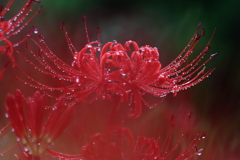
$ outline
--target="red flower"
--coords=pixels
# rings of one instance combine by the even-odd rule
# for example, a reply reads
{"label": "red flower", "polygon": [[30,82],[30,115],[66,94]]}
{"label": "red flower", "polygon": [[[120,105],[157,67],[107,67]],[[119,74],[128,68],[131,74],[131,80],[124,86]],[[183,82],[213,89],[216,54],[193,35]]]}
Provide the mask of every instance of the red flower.
{"label": "red flower", "polygon": [[115,127],[111,127],[105,132],[107,133],[98,133],[90,137],[90,141],[87,145],[82,147],[81,150],[82,155],[86,160],[90,160],[103,159],[108,160],[112,159],[119,160],[126,158],[128,160],[134,151],[134,138],[130,130],[129,129],[117,126],[113,126]]}
{"label": "red flower", "polygon": [[[61,87],[53,87],[45,85],[31,78],[30,79],[37,84],[27,83],[34,87],[45,90],[54,90],[67,92],[67,99],[73,98],[75,102],[79,101],[84,102],[91,102],[97,99],[106,99],[114,101],[113,104],[112,116],[115,112],[121,102],[129,102],[129,104],[134,103],[134,107],[130,109],[128,115],[131,117],[136,117],[140,116],[142,109],[142,102],[151,108],[158,104],[151,105],[144,100],[143,95],[148,94],[161,98],[159,104],[168,93],[172,92],[175,96],[180,90],[184,90],[200,82],[209,76],[215,69],[211,69],[204,73],[205,69],[205,64],[215,56],[216,54],[211,55],[210,58],[203,63],[198,65],[210,47],[209,47],[212,37],[211,38],[202,52],[193,60],[187,64],[185,63],[193,51],[199,41],[200,37],[204,35],[204,29],[201,35],[197,34],[200,24],[197,28],[196,32],[186,47],[175,60],[168,65],[162,68],[159,58],[159,54],[157,48],[148,46],[139,47],[135,41],[127,41],[124,46],[116,42],[109,42],[102,47],[99,42],[89,42],[79,53],[74,47],[63,26],[68,45],[73,57],[73,61],[72,65],[68,65],[57,57],[49,48],[41,35],[38,33],[39,43],[32,38],[31,39],[39,48],[39,56],[35,55],[33,50],[29,49],[34,56],[45,68],[43,70],[22,55],[26,60],[28,62],[42,73],[56,77],[61,81],[68,81],[72,84]],[[130,45],[134,46],[130,57],[128,52],[131,51]],[[50,60],[55,66],[52,66],[46,59]],[[29,77],[26,73],[22,71],[25,75]],[[98,54],[100,54],[100,58],[98,59]],[[54,68],[58,67],[59,71]]]}
{"label": "red flower", "polygon": [[27,2],[17,14],[12,18],[7,21],[4,20],[4,18],[5,14],[9,11],[11,6],[14,1],[15,0],[9,0],[8,4],[5,7],[0,13],[0,41],[6,42],[4,43],[7,45],[3,46],[0,46],[0,52],[7,54],[13,63],[13,67],[15,64],[15,60],[12,54],[13,52],[13,47],[17,46],[27,38],[28,37],[26,37],[20,41],[14,44],[13,44],[7,39],[10,37],[17,34],[19,32],[35,17],[35,15],[40,13],[40,10],[38,11],[27,20],[24,22],[25,19],[29,13],[33,8],[35,6],[35,2],[31,7],[31,4],[33,1],[39,3],[41,2],[38,0],[28,0]]}
{"label": "red flower", "polygon": [[66,159],[70,158],[77,159],[81,158],[85,160],[130,160],[162,160],[173,159],[177,160],[190,159],[197,155],[201,155],[201,150],[198,150],[197,147],[198,142],[206,136],[206,132],[204,132],[199,136],[198,134],[195,138],[185,149],[182,148],[181,143],[184,143],[182,135],[180,137],[172,148],[170,149],[172,143],[171,140],[171,131],[172,127],[171,126],[168,134],[162,146],[160,146],[158,140],[154,138],[150,138],[143,136],[139,137],[135,140],[132,132],[127,128],[122,127],[118,126],[108,127],[108,130],[104,133],[97,133],[89,138],[90,140],[87,145],[81,148],[81,155],[72,156],[56,152],[52,150],[48,149],[52,156],[60,158],[66,158]]}
{"label": "red flower", "polygon": [[[40,155],[44,152],[47,145],[52,143],[61,133],[67,126],[70,122],[72,117],[73,111],[73,106],[64,106],[65,101],[65,97],[60,97],[57,103],[52,107],[46,106],[46,100],[44,95],[40,95],[40,94],[37,90],[34,95],[35,96],[25,99],[20,91],[21,90],[16,90],[15,96],[10,94],[7,96],[6,107],[7,113],[15,133],[18,141],[21,141],[24,146],[28,149],[30,154],[35,155]],[[46,121],[44,121],[46,114],[48,108],[50,108],[51,112]]]}

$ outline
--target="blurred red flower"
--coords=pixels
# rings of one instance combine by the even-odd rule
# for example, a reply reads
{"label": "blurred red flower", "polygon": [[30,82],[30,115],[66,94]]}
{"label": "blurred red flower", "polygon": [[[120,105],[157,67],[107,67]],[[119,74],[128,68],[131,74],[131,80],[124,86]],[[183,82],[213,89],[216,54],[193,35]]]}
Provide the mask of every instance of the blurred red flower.
{"label": "blurred red flower", "polygon": [[[65,106],[65,97],[60,97],[57,103],[53,106],[46,106],[46,100],[45,95],[41,95],[37,90],[32,97],[25,99],[20,91],[21,90],[16,90],[15,95],[8,94],[7,98],[6,103],[7,116],[9,117],[13,130],[17,137],[17,141],[19,141],[26,147],[24,151],[28,150],[30,155],[35,155],[39,156],[44,152],[46,147],[54,141],[62,132],[68,125],[71,121],[74,108],[73,106]],[[50,114],[48,116],[48,110],[50,110]],[[47,119],[46,121],[43,119]]]}
{"label": "blurred red flower", "polygon": [[147,160],[157,160],[176,159],[174,160],[190,159],[197,155],[201,155],[201,150],[197,150],[197,145],[201,139],[206,136],[206,132],[204,132],[200,135],[197,135],[193,141],[184,149],[180,146],[183,141],[182,136],[178,139],[173,148],[170,148],[172,143],[171,140],[172,129],[171,126],[167,136],[162,146],[160,146],[158,140],[154,138],[149,138],[144,136],[140,136],[135,140],[132,132],[127,128],[122,127],[118,126],[113,126],[109,127],[105,133],[97,133],[89,138],[90,140],[87,145],[81,148],[81,155],[73,156],[56,152],[49,149],[48,150],[53,157],[64,158],[68,159],[69,158],[77,159],[81,158],[87,160],[98,160],[102,159],[107,160],[138,160],[142,159]]}

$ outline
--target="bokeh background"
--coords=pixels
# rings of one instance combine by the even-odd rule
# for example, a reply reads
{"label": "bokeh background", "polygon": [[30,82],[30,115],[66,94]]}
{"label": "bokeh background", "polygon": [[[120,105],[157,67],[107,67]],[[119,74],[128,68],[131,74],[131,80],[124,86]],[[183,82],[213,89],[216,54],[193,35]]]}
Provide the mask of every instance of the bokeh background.
{"label": "bokeh background", "polygon": [[[63,32],[59,29],[62,22],[64,22],[69,35],[75,46],[79,51],[87,42],[82,19],[83,15],[86,14],[90,40],[97,40],[96,32],[96,28],[100,26],[100,38],[102,44],[115,40],[123,44],[128,40],[135,40],[140,46],[147,45],[158,48],[160,55],[160,61],[164,67],[173,60],[182,50],[187,44],[194,32],[199,22],[202,22],[202,27],[205,28],[205,35],[200,41],[193,54],[193,58],[202,50],[212,35],[214,28],[217,28],[209,51],[205,58],[207,59],[212,53],[219,53],[216,57],[207,64],[207,68],[217,68],[212,75],[199,84],[185,91],[179,92],[175,98],[170,93],[163,103],[155,108],[150,110],[144,105],[144,118],[139,118],[137,123],[143,131],[148,130],[150,135],[159,131],[158,125],[170,119],[171,115],[182,116],[191,110],[193,117],[199,122],[191,127],[201,128],[201,131],[208,130],[207,137],[201,145],[204,150],[199,159],[227,159],[232,160],[240,158],[240,84],[239,60],[240,58],[240,34],[239,30],[240,22],[240,3],[233,0],[225,1],[189,1],[170,1],[150,0],[146,1],[136,0],[129,1],[125,0],[70,0],[41,0],[41,4],[36,7],[33,12],[35,12],[40,5],[44,8],[18,36],[12,38],[13,41],[17,41],[29,33],[33,24],[42,33],[49,46],[54,52],[58,56],[63,59],[66,63],[70,64],[72,60],[71,55],[66,44]],[[12,93],[19,87],[26,96],[30,96],[35,90],[27,86],[13,78],[14,73],[21,75],[17,69],[9,67],[3,75],[4,79],[0,83],[0,106],[1,120],[0,127],[4,126],[8,121],[4,116],[5,112],[5,97],[8,92]],[[11,8],[10,12],[4,17],[6,20],[10,18],[18,12],[26,0],[16,1]],[[14,144],[15,139],[8,140],[11,135],[6,135],[0,139],[0,148]],[[93,112],[99,113],[108,107],[102,107],[109,102],[97,102]],[[44,76],[40,76],[37,71],[29,71],[29,74],[34,75],[41,81],[46,81]],[[1,55],[0,63],[1,69],[8,60],[5,55]],[[23,68],[27,66],[20,56],[16,55],[17,60]],[[79,150],[70,146],[66,150],[70,152],[75,153]],[[8,0],[1,0],[0,5],[5,6]],[[159,120],[166,114],[169,116],[164,120]],[[92,131],[93,134],[99,127],[95,127]],[[79,114],[84,114],[80,111],[75,111]],[[129,122],[129,127],[134,125]],[[197,133],[193,131],[193,136]],[[95,123],[94,119],[91,123]]]}

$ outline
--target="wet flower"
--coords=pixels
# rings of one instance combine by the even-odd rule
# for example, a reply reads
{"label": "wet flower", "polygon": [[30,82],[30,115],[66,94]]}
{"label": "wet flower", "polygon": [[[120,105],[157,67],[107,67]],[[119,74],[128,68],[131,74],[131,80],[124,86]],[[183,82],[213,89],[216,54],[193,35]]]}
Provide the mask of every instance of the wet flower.
{"label": "wet flower", "polygon": [[4,53],[10,58],[13,63],[13,67],[15,64],[15,60],[12,54],[13,54],[13,47],[17,46],[24,41],[27,37],[24,38],[18,42],[13,43],[8,40],[8,38],[20,32],[36,15],[40,13],[40,9],[27,20],[25,22],[25,19],[29,13],[34,8],[35,4],[31,5],[33,1],[34,2],[40,3],[40,1],[38,0],[28,0],[24,6],[22,8],[15,16],[8,20],[8,21],[4,19],[5,14],[9,11],[14,1],[15,0],[9,0],[9,1],[5,7],[1,12],[0,10],[0,41],[3,41],[5,44],[5,46],[0,46],[0,53]]}
{"label": "wet flower", "polygon": [[[97,99],[107,99],[113,101],[112,113],[110,117],[114,115],[121,102],[127,102],[134,107],[128,111],[128,116],[136,118],[142,113],[142,102],[151,108],[161,103],[165,96],[171,92],[175,95],[179,92],[197,84],[209,76],[215,69],[211,69],[205,72],[205,66],[207,62],[213,58],[216,54],[212,54],[205,62],[199,64],[209,49],[213,35],[203,50],[195,59],[188,63],[186,62],[196,46],[200,39],[204,34],[204,28],[200,36],[197,32],[200,27],[200,23],[193,36],[188,44],[178,57],[168,65],[164,67],[160,64],[158,49],[148,45],[139,47],[137,43],[133,41],[128,41],[123,45],[115,41],[109,42],[102,46],[98,41],[90,42],[80,51],[77,51],[69,38],[64,26],[62,26],[70,50],[73,56],[73,61],[70,66],[57,57],[50,49],[46,43],[42,35],[38,33],[38,42],[32,38],[30,38],[39,48],[39,53],[37,54],[29,47],[31,53],[45,69],[42,69],[18,52],[28,62],[42,73],[58,78],[62,82],[62,87],[52,87],[44,84],[32,78],[26,73],[20,69],[33,83],[22,80],[25,83],[45,91],[52,91],[52,90],[64,92],[68,93],[67,99],[74,99],[73,103],[78,102],[91,102]],[[150,104],[142,97],[147,94],[159,97],[160,101],[156,104]],[[70,85],[64,85],[64,81],[70,82]]]}
{"label": "wet flower", "polygon": [[[65,106],[65,97],[60,97],[57,103],[53,106],[46,106],[46,100],[45,95],[41,95],[37,90],[32,97],[25,99],[20,91],[21,90],[16,90],[15,95],[8,94],[6,102],[6,106],[7,114],[10,120],[12,127],[12,129],[16,135],[18,141],[20,141],[25,147],[24,151],[28,151],[29,154],[35,156],[40,156],[45,150],[48,146],[50,144],[57,138],[68,125],[70,123],[74,109],[73,106]],[[50,109],[50,114],[48,114]]]}

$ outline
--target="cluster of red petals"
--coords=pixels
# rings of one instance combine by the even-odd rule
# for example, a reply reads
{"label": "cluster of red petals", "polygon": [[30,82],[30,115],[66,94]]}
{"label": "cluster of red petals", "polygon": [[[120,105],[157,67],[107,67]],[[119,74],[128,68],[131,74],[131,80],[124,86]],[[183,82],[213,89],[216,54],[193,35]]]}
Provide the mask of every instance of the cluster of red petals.
{"label": "cluster of red petals", "polygon": [[[189,63],[186,62],[196,46],[200,39],[200,37],[204,35],[204,28],[200,36],[197,32],[201,26],[199,25],[194,35],[186,47],[175,60],[165,67],[162,66],[159,60],[159,54],[156,47],[145,46],[139,47],[137,43],[133,41],[127,41],[124,46],[116,42],[109,42],[103,46],[98,42],[89,42],[82,50],[78,52],[73,45],[66,31],[64,25],[63,27],[69,48],[72,53],[73,57],[72,65],[68,65],[56,56],[47,45],[42,35],[38,34],[39,43],[31,37],[31,39],[39,48],[39,53],[37,54],[30,48],[29,50],[45,69],[42,69],[22,55],[29,63],[43,73],[57,78],[63,83],[65,81],[71,82],[71,85],[63,85],[57,88],[46,85],[30,77],[23,71],[22,72],[35,83],[24,82],[34,87],[36,87],[42,90],[55,90],[68,93],[67,99],[74,99],[74,102],[80,101],[83,102],[91,102],[97,99],[106,99],[114,101],[116,107],[122,102],[127,102],[135,107],[129,109],[128,116],[132,117],[136,117],[140,116],[142,109],[142,103],[143,103],[152,108],[158,104],[150,104],[144,100],[143,95],[149,94],[160,98],[160,103],[167,94],[171,92],[175,95],[178,91],[186,89],[200,82],[211,74],[214,69],[210,69],[205,74],[205,64],[217,54],[210,55],[212,56],[200,65],[199,63],[205,55],[209,48],[212,37],[211,38],[202,52],[193,60]],[[47,59],[52,62],[52,64],[46,61]],[[59,71],[54,68],[58,67]]]}
{"label": "cluster of red petals", "polygon": [[[30,154],[35,155],[41,155],[45,150],[48,144],[52,143],[62,132],[66,128],[70,122],[73,114],[74,109],[73,106],[65,106],[65,97],[60,97],[57,103],[53,106],[46,106],[46,96],[40,94],[37,90],[32,97],[25,99],[20,91],[21,90],[16,90],[15,95],[8,94],[7,98],[6,103],[7,116],[9,117],[12,127],[17,137],[17,141],[21,141],[24,146],[28,149]],[[47,121],[43,120],[47,118]]]}
{"label": "cluster of red petals", "polygon": [[[2,41],[6,44],[4,46],[0,46],[0,53],[6,54],[9,57],[13,64],[11,65],[14,66],[15,66],[15,59],[13,55],[13,47],[17,46],[24,41],[27,37],[24,38],[18,42],[15,42],[14,44],[8,40],[8,38],[18,33],[33,19],[36,14],[39,14],[40,10],[38,11],[27,20],[25,20],[25,19],[29,13],[33,8],[35,5],[35,3],[32,6],[32,2],[34,2],[40,3],[40,1],[38,0],[28,0],[24,6],[22,8],[15,16],[10,19],[6,21],[4,18],[5,14],[9,11],[14,1],[15,0],[9,0],[9,1],[3,10],[0,10],[0,41]],[[0,81],[2,78],[2,73],[6,68],[6,64],[5,66],[0,72]]]}
{"label": "cluster of red petals", "polygon": [[[87,145],[81,148],[81,155],[71,156],[56,152],[48,149],[52,156],[60,158],[69,158],[78,159],[80,158],[86,160],[130,160],[162,160],[173,159],[177,160],[190,159],[197,155],[201,155],[201,150],[197,150],[197,145],[200,140],[206,136],[206,132],[203,132],[200,136],[198,135],[189,145],[189,146],[179,152],[179,150],[175,151],[177,150],[179,141],[173,148],[169,150],[169,143],[168,141],[172,138],[168,137],[163,145],[164,146],[160,146],[158,140],[154,138],[150,138],[143,136],[138,137],[135,141],[133,134],[128,128],[118,126],[108,127],[108,130],[104,133],[97,133],[89,138],[90,140]],[[177,140],[180,141],[181,139]]]}

